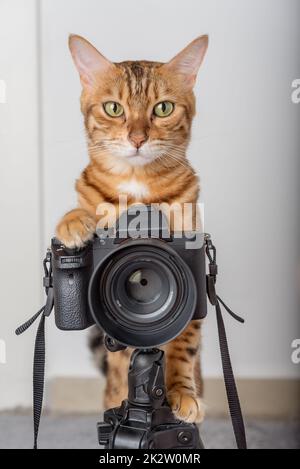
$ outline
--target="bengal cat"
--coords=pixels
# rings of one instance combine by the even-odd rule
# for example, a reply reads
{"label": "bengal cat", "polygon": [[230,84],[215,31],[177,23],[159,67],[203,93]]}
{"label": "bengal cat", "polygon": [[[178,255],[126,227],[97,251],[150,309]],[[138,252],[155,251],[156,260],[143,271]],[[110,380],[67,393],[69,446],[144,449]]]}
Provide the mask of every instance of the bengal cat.
{"label": "bengal cat", "polygon": [[[197,203],[199,191],[198,179],[186,157],[186,150],[190,139],[192,119],[195,113],[195,101],[193,86],[208,45],[208,36],[200,36],[167,63],[144,61],[126,61],[119,63],[112,63],[101,54],[85,39],[73,34],[68,41],[72,56],[79,73],[82,86],[81,105],[87,135],[89,162],[76,183],[76,190],[78,194],[78,208],[66,213],[57,226],[56,235],[67,247],[81,247],[93,237],[98,219],[96,212],[97,206],[103,202],[114,203],[117,209],[120,194],[126,194],[129,203]],[[200,422],[204,416],[204,406],[201,399],[202,389],[200,366],[200,321],[192,321],[181,335],[164,347],[166,354],[166,382],[169,402],[176,417],[189,422]],[[107,378],[105,408],[118,406],[127,395],[127,372],[131,351],[127,350],[108,354],[103,349],[101,331],[95,327],[91,335],[90,343],[99,367],[105,365]]]}

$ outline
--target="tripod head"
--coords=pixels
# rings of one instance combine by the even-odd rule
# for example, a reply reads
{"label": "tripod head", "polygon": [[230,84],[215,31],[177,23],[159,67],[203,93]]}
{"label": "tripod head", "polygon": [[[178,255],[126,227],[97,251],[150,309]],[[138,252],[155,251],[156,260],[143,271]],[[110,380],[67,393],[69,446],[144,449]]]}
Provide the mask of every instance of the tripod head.
{"label": "tripod head", "polygon": [[155,409],[161,407],[166,398],[166,394],[164,382],[164,361],[164,352],[155,348],[142,350],[136,349],[132,355],[128,376],[128,390],[129,388],[128,401],[134,405],[140,405],[151,406]]}
{"label": "tripod head", "polygon": [[[183,422],[175,418],[167,402],[164,378],[164,352],[156,347],[148,349],[137,349],[133,351],[128,372],[128,397],[119,407],[107,410],[104,414],[104,422],[98,423],[98,433],[99,443],[109,449],[183,449],[198,449],[203,448],[196,425]],[[110,351],[117,351],[124,347],[106,336],[105,342]]]}

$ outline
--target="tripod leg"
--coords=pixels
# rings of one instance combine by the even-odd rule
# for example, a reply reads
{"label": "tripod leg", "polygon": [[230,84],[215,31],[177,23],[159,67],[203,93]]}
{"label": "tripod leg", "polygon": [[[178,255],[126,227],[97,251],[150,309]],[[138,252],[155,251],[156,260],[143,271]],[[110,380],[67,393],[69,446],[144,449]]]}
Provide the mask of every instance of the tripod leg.
{"label": "tripod leg", "polygon": [[127,398],[128,394],[128,370],[132,351],[130,349],[126,349],[116,352],[108,352],[107,361],[108,366],[107,373],[107,381],[104,396],[104,405],[105,409],[112,408],[120,406],[122,401]]}

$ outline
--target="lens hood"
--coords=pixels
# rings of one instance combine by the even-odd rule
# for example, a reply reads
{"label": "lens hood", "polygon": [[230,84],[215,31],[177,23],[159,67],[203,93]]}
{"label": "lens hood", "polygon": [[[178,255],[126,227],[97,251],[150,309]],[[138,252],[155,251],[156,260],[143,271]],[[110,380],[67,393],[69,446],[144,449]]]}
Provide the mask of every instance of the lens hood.
{"label": "lens hood", "polygon": [[89,284],[88,299],[91,313],[96,324],[100,326],[106,334],[120,343],[131,347],[146,348],[158,346],[168,342],[178,336],[187,325],[193,316],[197,300],[197,290],[194,277],[189,267],[177,253],[166,241],[150,238],[145,239],[127,239],[118,245],[96,265]]}

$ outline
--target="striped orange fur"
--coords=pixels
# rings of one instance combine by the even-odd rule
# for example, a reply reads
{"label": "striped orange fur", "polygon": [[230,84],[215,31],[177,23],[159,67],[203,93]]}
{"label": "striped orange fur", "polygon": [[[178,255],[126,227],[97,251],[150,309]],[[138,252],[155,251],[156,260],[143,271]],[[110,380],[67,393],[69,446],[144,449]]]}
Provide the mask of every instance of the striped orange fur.
{"label": "striped orange fur", "polygon": [[[82,83],[81,108],[84,117],[88,146],[89,162],[76,183],[78,207],[64,215],[57,227],[56,236],[68,247],[82,247],[94,234],[98,219],[97,206],[105,201],[113,204],[119,214],[119,194],[127,195],[129,204],[140,202],[178,204],[189,203],[196,204],[199,193],[199,180],[186,157],[186,150],[190,139],[192,119],[195,113],[195,100],[193,88],[197,73],[206,51],[208,42],[207,35],[197,38],[168,63],[141,61],[110,62],[87,41],[79,36],[70,36],[70,49]],[[202,389],[199,357],[201,323],[194,320],[180,336],[164,347],[166,354],[166,380],[169,400],[175,414],[182,419],[191,422],[203,420],[204,411],[201,396]],[[105,407],[118,406],[127,394],[127,370],[131,352],[127,350],[106,355],[107,385],[105,396]],[[91,337],[91,346],[98,363],[102,345],[100,332],[94,330]],[[153,112],[159,103],[172,103],[172,112],[166,116],[159,116]],[[113,109],[121,110],[123,114],[111,116],[106,110],[107,103],[113,103]]]}

